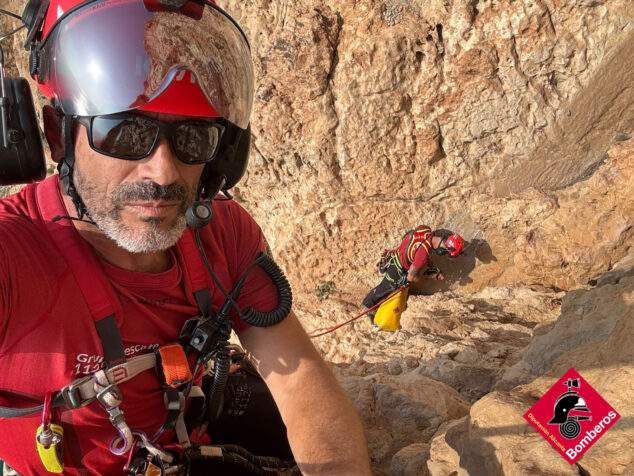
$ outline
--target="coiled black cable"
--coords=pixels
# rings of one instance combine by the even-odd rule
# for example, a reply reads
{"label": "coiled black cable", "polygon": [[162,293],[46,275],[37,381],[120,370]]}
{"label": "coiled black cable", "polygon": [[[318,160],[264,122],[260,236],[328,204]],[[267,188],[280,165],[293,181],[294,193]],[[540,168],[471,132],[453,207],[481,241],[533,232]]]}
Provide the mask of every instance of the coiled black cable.
{"label": "coiled black cable", "polygon": [[211,390],[209,394],[209,402],[207,412],[209,421],[214,421],[219,417],[222,410],[225,390],[228,378],[230,367],[230,352],[224,341],[221,348],[217,351],[214,362],[214,377]]}
{"label": "coiled black cable", "polygon": [[[215,317],[219,334],[216,349],[216,355],[214,365],[214,378],[208,401],[207,415],[210,421],[216,420],[222,411],[224,395],[230,367],[230,353],[227,346],[232,323],[229,317],[229,311],[232,306],[237,309],[241,318],[247,323],[256,327],[267,327],[277,324],[287,317],[292,307],[292,292],[289,284],[283,272],[271,257],[262,252],[258,253],[254,261],[244,272],[230,293],[226,292],[213,272],[203,250],[198,231],[194,231],[199,250],[206,266],[221,291],[227,298],[224,304]],[[278,303],[275,309],[265,312],[261,312],[249,307],[243,313],[236,303],[242,287],[249,273],[256,265],[260,266],[271,279],[277,291],[278,297]],[[199,357],[204,359],[204,354]]]}
{"label": "coiled black cable", "polygon": [[241,467],[247,470],[256,475],[260,475],[264,476],[266,474],[264,470],[251,462],[242,456],[236,453],[230,452],[225,452],[223,449],[222,460],[234,465]]}
{"label": "coiled black cable", "polygon": [[267,274],[273,282],[276,288],[278,296],[278,304],[275,309],[267,312],[258,311],[250,307],[244,310],[240,317],[249,324],[258,327],[268,327],[279,323],[289,314],[292,306],[292,291],[287,279],[283,272],[271,257],[262,252],[259,252],[254,263],[261,267]]}
{"label": "coiled black cable", "polygon": [[244,448],[240,446],[229,444],[220,445],[224,453],[225,452],[237,454],[245,459],[261,468],[280,469],[289,469],[297,466],[294,460],[285,461],[275,457],[267,456],[269,457],[255,455]]}

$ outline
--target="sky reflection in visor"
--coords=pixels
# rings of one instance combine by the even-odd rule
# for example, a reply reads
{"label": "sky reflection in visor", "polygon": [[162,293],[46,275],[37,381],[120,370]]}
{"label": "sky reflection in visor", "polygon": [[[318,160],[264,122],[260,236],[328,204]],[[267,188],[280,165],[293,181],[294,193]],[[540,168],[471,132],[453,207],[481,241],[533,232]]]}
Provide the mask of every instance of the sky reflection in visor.
{"label": "sky reflection in visor", "polygon": [[254,82],[253,67],[247,42],[235,24],[216,8],[205,6],[200,17],[188,16],[168,11],[150,11],[139,0],[105,0],[91,3],[74,12],[57,24],[48,36],[42,48],[42,69],[39,79],[54,91],[65,113],[86,116],[115,113],[138,108],[159,96],[172,81],[188,77],[182,72],[190,70],[213,108],[222,116],[243,129],[247,127],[252,107]]}

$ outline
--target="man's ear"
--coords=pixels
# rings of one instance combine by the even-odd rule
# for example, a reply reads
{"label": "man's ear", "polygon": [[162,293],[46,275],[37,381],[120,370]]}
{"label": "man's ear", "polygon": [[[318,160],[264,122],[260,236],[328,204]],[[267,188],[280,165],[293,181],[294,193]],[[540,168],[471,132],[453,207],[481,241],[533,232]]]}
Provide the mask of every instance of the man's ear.
{"label": "man's ear", "polygon": [[54,162],[58,162],[65,156],[65,145],[63,133],[62,122],[63,117],[56,109],[49,105],[45,105],[42,111],[43,115],[44,133],[51,151],[51,157]]}

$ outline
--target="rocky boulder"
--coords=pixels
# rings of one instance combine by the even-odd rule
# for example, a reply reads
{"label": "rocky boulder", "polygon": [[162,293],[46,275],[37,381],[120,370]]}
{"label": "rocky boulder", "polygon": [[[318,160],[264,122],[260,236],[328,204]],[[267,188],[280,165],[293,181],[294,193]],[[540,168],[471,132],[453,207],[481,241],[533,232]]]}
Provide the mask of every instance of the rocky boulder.
{"label": "rocky boulder", "polygon": [[443,384],[412,372],[396,376],[374,374],[363,377],[353,375],[356,370],[339,366],[336,371],[338,376],[361,418],[365,428],[374,470],[379,474],[386,471],[403,472],[405,468],[422,467],[424,462],[419,451],[425,451],[425,445],[444,422],[460,418],[468,413],[469,403],[454,390]]}
{"label": "rocky boulder", "polygon": [[[601,279],[602,286],[583,292],[576,292],[566,297],[567,306],[561,310],[582,308],[583,312],[564,312],[542,339],[536,339],[523,356],[524,361],[536,364],[531,368],[538,373],[540,368],[548,368],[544,374],[532,382],[509,391],[496,391],[485,396],[474,404],[466,418],[441,428],[432,441],[428,466],[431,474],[449,474],[443,469],[454,464],[471,474],[545,474],[554,475],[589,474],[593,475],[630,474],[634,466],[634,433],[631,428],[634,417],[634,348],[631,344],[634,327],[632,308],[634,304],[634,255],[629,256]],[[594,389],[621,414],[621,419],[592,446],[572,468],[521,416],[571,367],[575,368]],[[558,342],[568,341],[556,358],[552,351]],[[596,302],[602,308],[598,319],[596,307],[588,307],[588,302]],[[595,336],[591,339],[592,332],[587,329],[594,326]],[[544,355],[540,355],[537,349],[542,349]]]}

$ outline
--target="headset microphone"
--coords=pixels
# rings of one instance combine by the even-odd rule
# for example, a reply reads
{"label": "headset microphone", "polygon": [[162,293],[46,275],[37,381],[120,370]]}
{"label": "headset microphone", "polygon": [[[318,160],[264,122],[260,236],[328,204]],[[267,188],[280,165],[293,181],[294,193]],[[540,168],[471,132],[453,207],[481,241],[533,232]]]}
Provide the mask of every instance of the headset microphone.
{"label": "headset microphone", "polygon": [[187,210],[185,216],[187,225],[195,229],[199,229],[207,225],[212,219],[213,215],[210,201],[207,200],[203,201],[198,201],[193,203]]}
{"label": "headset microphone", "polygon": [[[209,194],[202,194],[206,199],[195,201],[186,211],[185,216],[187,225],[196,230],[208,225],[213,217],[212,204],[211,206],[212,201],[223,188],[227,181],[226,176],[222,175],[219,184],[215,189],[215,193]],[[201,196],[200,189],[199,191],[199,197]],[[226,191],[225,194],[229,194]]]}

